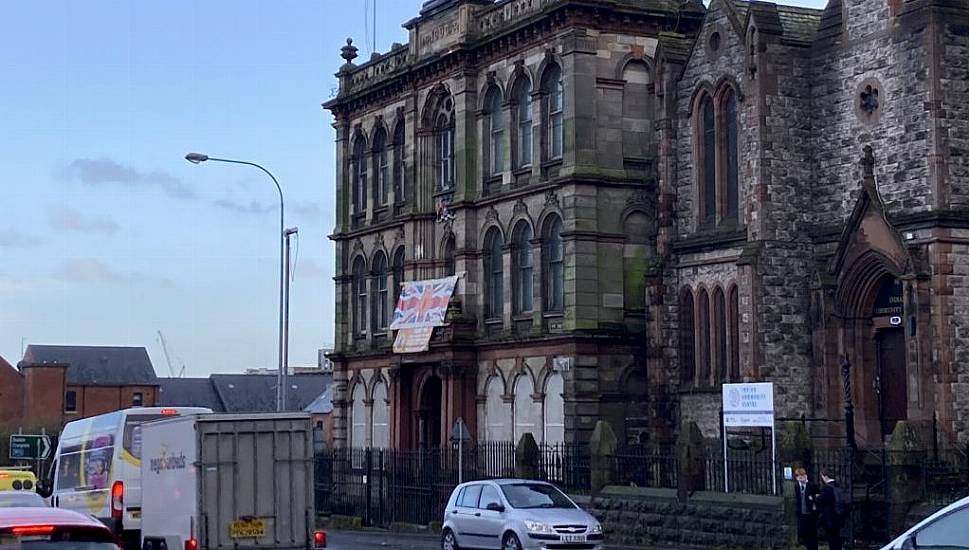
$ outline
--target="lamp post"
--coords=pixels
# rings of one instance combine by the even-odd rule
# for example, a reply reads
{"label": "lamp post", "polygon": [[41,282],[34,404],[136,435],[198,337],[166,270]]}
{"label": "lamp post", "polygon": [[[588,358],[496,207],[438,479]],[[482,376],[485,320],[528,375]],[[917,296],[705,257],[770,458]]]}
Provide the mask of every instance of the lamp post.
{"label": "lamp post", "polygon": [[211,157],[198,153],[190,153],[185,156],[186,160],[194,164],[211,161],[245,165],[260,169],[271,178],[276,187],[279,194],[280,208],[280,226],[279,230],[280,256],[279,305],[278,363],[276,407],[278,412],[286,411],[286,392],[285,388],[287,371],[284,359],[284,343],[289,337],[284,331],[286,313],[285,308],[284,288],[285,284],[285,248],[286,234],[284,220],[284,200],[281,188],[277,180],[272,173],[262,166],[252,162]]}

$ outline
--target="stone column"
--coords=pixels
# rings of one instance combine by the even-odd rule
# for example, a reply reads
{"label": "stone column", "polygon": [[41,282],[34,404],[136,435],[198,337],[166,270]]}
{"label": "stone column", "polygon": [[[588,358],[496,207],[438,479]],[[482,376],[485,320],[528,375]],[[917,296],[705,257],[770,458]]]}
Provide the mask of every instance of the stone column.
{"label": "stone column", "polygon": [[678,497],[680,501],[684,501],[694,492],[705,489],[705,456],[704,439],[696,423],[692,421],[683,425],[676,443],[678,472]]}
{"label": "stone column", "polygon": [[545,307],[545,294],[550,291],[544,287],[544,279],[545,279],[542,250],[541,227],[535,227],[535,232],[536,238],[530,241],[532,248],[533,284],[532,298],[533,298],[532,332],[539,334],[544,331],[543,315]]}
{"label": "stone column", "polygon": [[598,420],[593,430],[590,440],[591,489],[594,495],[612,482],[614,471],[613,458],[616,452],[618,445],[617,439],[610,424],[602,420]]}
{"label": "stone column", "polygon": [[477,87],[476,72],[469,70],[454,79],[454,96],[455,135],[454,140],[455,188],[454,203],[467,199],[472,199],[479,196],[476,177],[478,173],[477,164],[478,139],[477,124]]}
{"label": "stone column", "polygon": [[887,479],[890,508],[888,522],[888,530],[891,537],[898,535],[906,528],[908,513],[913,505],[922,501],[925,495],[924,490],[925,463],[928,457],[928,447],[925,427],[914,421],[898,421],[887,445],[886,452]]}

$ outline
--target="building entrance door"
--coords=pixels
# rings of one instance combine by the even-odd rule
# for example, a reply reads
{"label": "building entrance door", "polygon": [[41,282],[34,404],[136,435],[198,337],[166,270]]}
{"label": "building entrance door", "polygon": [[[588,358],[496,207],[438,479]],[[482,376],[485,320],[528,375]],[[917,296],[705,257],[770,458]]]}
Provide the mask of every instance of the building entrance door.
{"label": "building entrance door", "polygon": [[424,383],[421,395],[418,428],[419,448],[437,448],[441,446],[442,422],[442,381],[437,375],[431,375]]}
{"label": "building entrance door", "polygon": [[907,419],[908,394],[907,389],[906,355],[904,330],[900,328],[878,330],[876,338],[878,365],[878,372],[877,385],[879,397],[879,410],[883,437],[892,434],[898,421]]}

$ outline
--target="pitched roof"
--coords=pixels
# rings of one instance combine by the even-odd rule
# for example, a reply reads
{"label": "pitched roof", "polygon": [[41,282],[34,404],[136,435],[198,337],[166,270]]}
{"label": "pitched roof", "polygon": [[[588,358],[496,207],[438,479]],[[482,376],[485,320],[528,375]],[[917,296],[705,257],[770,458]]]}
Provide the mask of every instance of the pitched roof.
{"label": "pitched roof", "polygon": [[821,22],[824,10],[786,5],[755,0],[749,2],[747,11],[757,27],[759,31],[780,35],[787,41],[802,45],[810,45],[814,40]]}
{"label": "pitched roof", "polygon": [[157,377],[145,347],[79,346],[40,345],[32,344],[27,347],[22,363],[29,364],[59,363],[68,365],[67,372],[67,383],[78,385],[105,385],[109,386],[128,385],[157,385]]}
{"label": "pitched roof", "polygon": [[206,378],[159,378],[159,406],[175,407],[180,406],[205,407],[219,413],[226,412],[224,407],[210,379]]}
{"label": "pitched roof", "polygon": [[333,412],[332,394],[333,384],[329,384],[324,392],[302,410],[311,414],[328,414]]}
{"label": "pitched roof", "polygon": [[[215,374],[211,375],[212,384],[227,413],[242,412],[273,412],[276,408],[276,375],[245,374]],[[325,391],[332,378],[328,375],[310,374],[288,376],[288,409],[293,410],[303,410]]]}

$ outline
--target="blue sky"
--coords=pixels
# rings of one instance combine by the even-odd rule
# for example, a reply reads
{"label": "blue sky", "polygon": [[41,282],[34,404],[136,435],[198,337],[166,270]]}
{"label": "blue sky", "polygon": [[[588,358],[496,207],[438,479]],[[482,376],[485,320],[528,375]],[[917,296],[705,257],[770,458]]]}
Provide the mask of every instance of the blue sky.
{"label": "blue sky", "polygon": [[[189,376],[276,365],[278,257],[276,190],[265,175],[254,169],[214,163],[192,166],[182,159],[189,150],[259,162],[275,174],[283,186],[287,202],[287,225],[301,229],[291,302],[291,364],[315,364],[317,349],[333,342],[332,248],[325,236],[333,230],[333,138],[329,115],[319,105],[330,96],[341,60],[338,51],[348,35],[355,38],[365,56],[364,1],[168,1],[162,2],[5,0],[0,25],[0,249],[0,355],[16,364],[23,343],[130,345],[147,346],[159,375],[168,372],[155,330],[162,330],[173,352],[185,362]],[[378,50],[407,38],[400,24],[418,12],[420,1],[378,0]]]}
{"label": "blue sky", "polygon": [[[287,226],[298,225],[300,234],[291,301],[291,365],[315,364],[317,349],[333,343],[333,249],[326,237],[333,228],[334,173],[333,136],[329,115],[320,108],[335,87],[340,48],[348,35],[355,39],[363,59],[370,55],[372,0],[227,0],[146,2],[125,0],[4,0],[0,34],[0,355],[15,364],[25,343],[147,346],[159,375],[168,372],[155,331],[161,330],[190,376],[276,365],[278,257],[276,193],[272,183],[256,169],[213,163],[193,166],[182,159],[190,151],[259,162],[275,174],[287,194]],[[401,24],[417,14],[422,0],[377,0],[376,41],[379,52],[407,39]]]}

